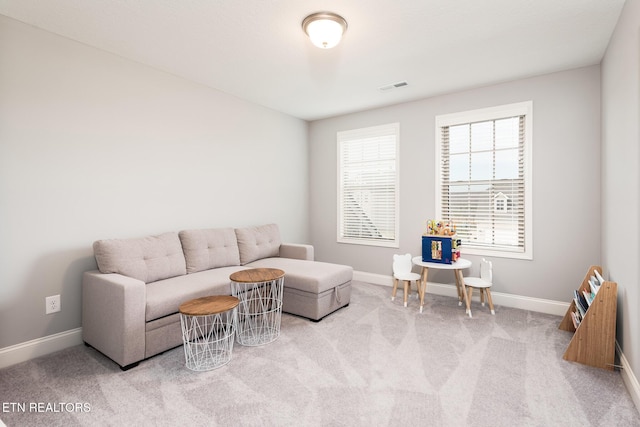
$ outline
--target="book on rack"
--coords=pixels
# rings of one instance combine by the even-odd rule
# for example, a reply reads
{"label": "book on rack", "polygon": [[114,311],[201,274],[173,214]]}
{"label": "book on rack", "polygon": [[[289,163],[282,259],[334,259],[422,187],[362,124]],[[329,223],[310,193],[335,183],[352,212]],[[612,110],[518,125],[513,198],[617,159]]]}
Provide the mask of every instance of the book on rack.
{"label": "book on rack", "polygon": [[595,275],[592,275],[589,279],[589,284],[591,292],[594,296],[597,293],[600,288],[602,282],[599,281]]}
{"label": "book on rack", "polygon": [[595,297],[595,293],[593,292],[588,292],[585,290],[582,291],[582,292],[585,299],[588,307],[590,307],[592,302]]}
{"label": "book on rack", "polygon": [[584,317],[588,307],[586,300],[582,294],[582,293],[575,289],[574,294],[574,299],[576,307],[578,310],[582,318]]}
{"label": "book on rack", "polygon": [[581,320],[578,313],[576,312],[571,312],[571,315],[573,323],[575,329],[577,329],[580,324]]}
{"label": "book on rack", "polygon": [[601,284],[605,281],[604,280],[600,273],[596,270],[594,270],[594,274],[598,282],[598,285],[603,285]]}

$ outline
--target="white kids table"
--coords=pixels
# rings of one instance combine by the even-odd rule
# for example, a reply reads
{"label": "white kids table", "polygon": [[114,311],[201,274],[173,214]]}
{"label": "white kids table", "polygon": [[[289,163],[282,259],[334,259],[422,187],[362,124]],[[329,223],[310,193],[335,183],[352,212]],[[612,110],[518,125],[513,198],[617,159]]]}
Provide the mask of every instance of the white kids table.
{"label": "white kids table", "polygon": [[466,306],[466,312],[471,318],[470,302],[468,295],[465,289],[462,270],[471,267],[472,263],[468,260],[460,257],[457,261],[450,264],[427,262],[422,261],[422,256],[417,256],[412,259],[413,264],[422,267],[421,278],[421,283],[419,287],[420,305],[420,312],[422,313],[424,302],[424,298],[426,291],[428,272],[429,269],[449,270],[453,270],[455,278],[459,301],[459,305],[462,305],[463,298]]}

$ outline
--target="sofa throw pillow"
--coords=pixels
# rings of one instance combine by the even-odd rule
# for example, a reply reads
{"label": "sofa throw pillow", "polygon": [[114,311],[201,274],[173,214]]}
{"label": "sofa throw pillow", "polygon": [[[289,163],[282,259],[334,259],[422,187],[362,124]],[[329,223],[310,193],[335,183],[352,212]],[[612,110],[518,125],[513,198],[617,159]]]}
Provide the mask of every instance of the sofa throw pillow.
{"label": "sofa throw pillow", "polygon": [[260,259],[270,257],[279,256],[279,250],[281,243],[280,233],[277,224],[268,224],[260,226],[243,228],[239,228],[235,230],[238,244],[241,265]]}
{"label": "sofa throw pillow", "polygon": [[179,232],[179,236],[185,256],[187,273],[193,273],[214,268],[240,265],[240,256],[235,232],[233,228],[221,228],[217,229],[184,230]]}
{"label": "sofa throw pillow", "polygon": [[149,283],[172,277],[186,274],[186,264],[178,233],[172,232],[159,235],[130,239],[109,239],[96,241],[93,245],[94,253],[99,269],[102,273],[117,273]]}

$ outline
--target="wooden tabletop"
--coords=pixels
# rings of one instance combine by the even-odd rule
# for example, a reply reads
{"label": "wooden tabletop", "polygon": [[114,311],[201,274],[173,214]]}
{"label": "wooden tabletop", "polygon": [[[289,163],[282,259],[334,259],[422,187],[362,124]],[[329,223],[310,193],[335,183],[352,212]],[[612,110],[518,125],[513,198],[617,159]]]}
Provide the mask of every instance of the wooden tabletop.
{"label": "wooden tabletop", "polygon": [[251,269],[238,271],[230,275],[230,280],[239,283],[258,283],[270,281],[278,279],[284,276],[286,274],[283,270],[271,268],[257,268],[255,269]]}
{"label": "wooden tabletop", "polygon": [[216,314],[228,311],[238,306],[239,302],[238,298],[231,296],[222,295],[220,296],[211,296],[203,297],[187,301],[181,304],[179,308],[180,313],[192,316],[200,316]]}
{"label": "wooden tabletop", "polygon": [[462,258],[460,258],[456,261],[449,264],[444,263],[426,262],[422,261],[422,256],[417,256],[412,259],[413,264],[423,267],[435,269],[450,270],[459,270],[468,268],[472,266],[472,261]]}

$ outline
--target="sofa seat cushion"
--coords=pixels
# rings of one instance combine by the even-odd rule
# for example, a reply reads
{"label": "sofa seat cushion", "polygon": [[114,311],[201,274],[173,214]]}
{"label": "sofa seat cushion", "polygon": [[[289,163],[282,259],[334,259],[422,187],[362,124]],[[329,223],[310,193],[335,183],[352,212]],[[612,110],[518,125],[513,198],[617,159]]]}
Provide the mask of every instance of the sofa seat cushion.
{"label": "sofa seat cushion", "polygon": [[352,267],[343,265],[314,261],[284,258],[280,257],[273,257],[258,260],[244,266],[246,267],[257,268],[277,268],[283,270],[285,273],[284,287],[298,290],[314,294],[318,294],[337,287],[352,280],[353,272]]}
{"label": "sofa seat cushion", "polygon": [[101,273],[117,273],[149,283],[164,279],[186,274],[186,266],[181,244],[177,233],[171,232],[159,235],[128,239],[107,239],[94,242],[93,247],[96,260]]}
{"label": "sofa seat cushion", "polygon": [[167,316],[178,312],[180,304],[191,299],[212,295],[231,295],[229,275],[244,268],[240,266],[232,266],[213,269],[159,281],[146,285],[146,302],[145,321],[147,322]]}
{"label": "sofa seat cushion", "polygon": [[215,229],[184,230],[179,232],[179,236],[185,256],[187,273],[192,273],[215,268],[240,265],[240,256],[235,232],[233,228],[221,228]]}

